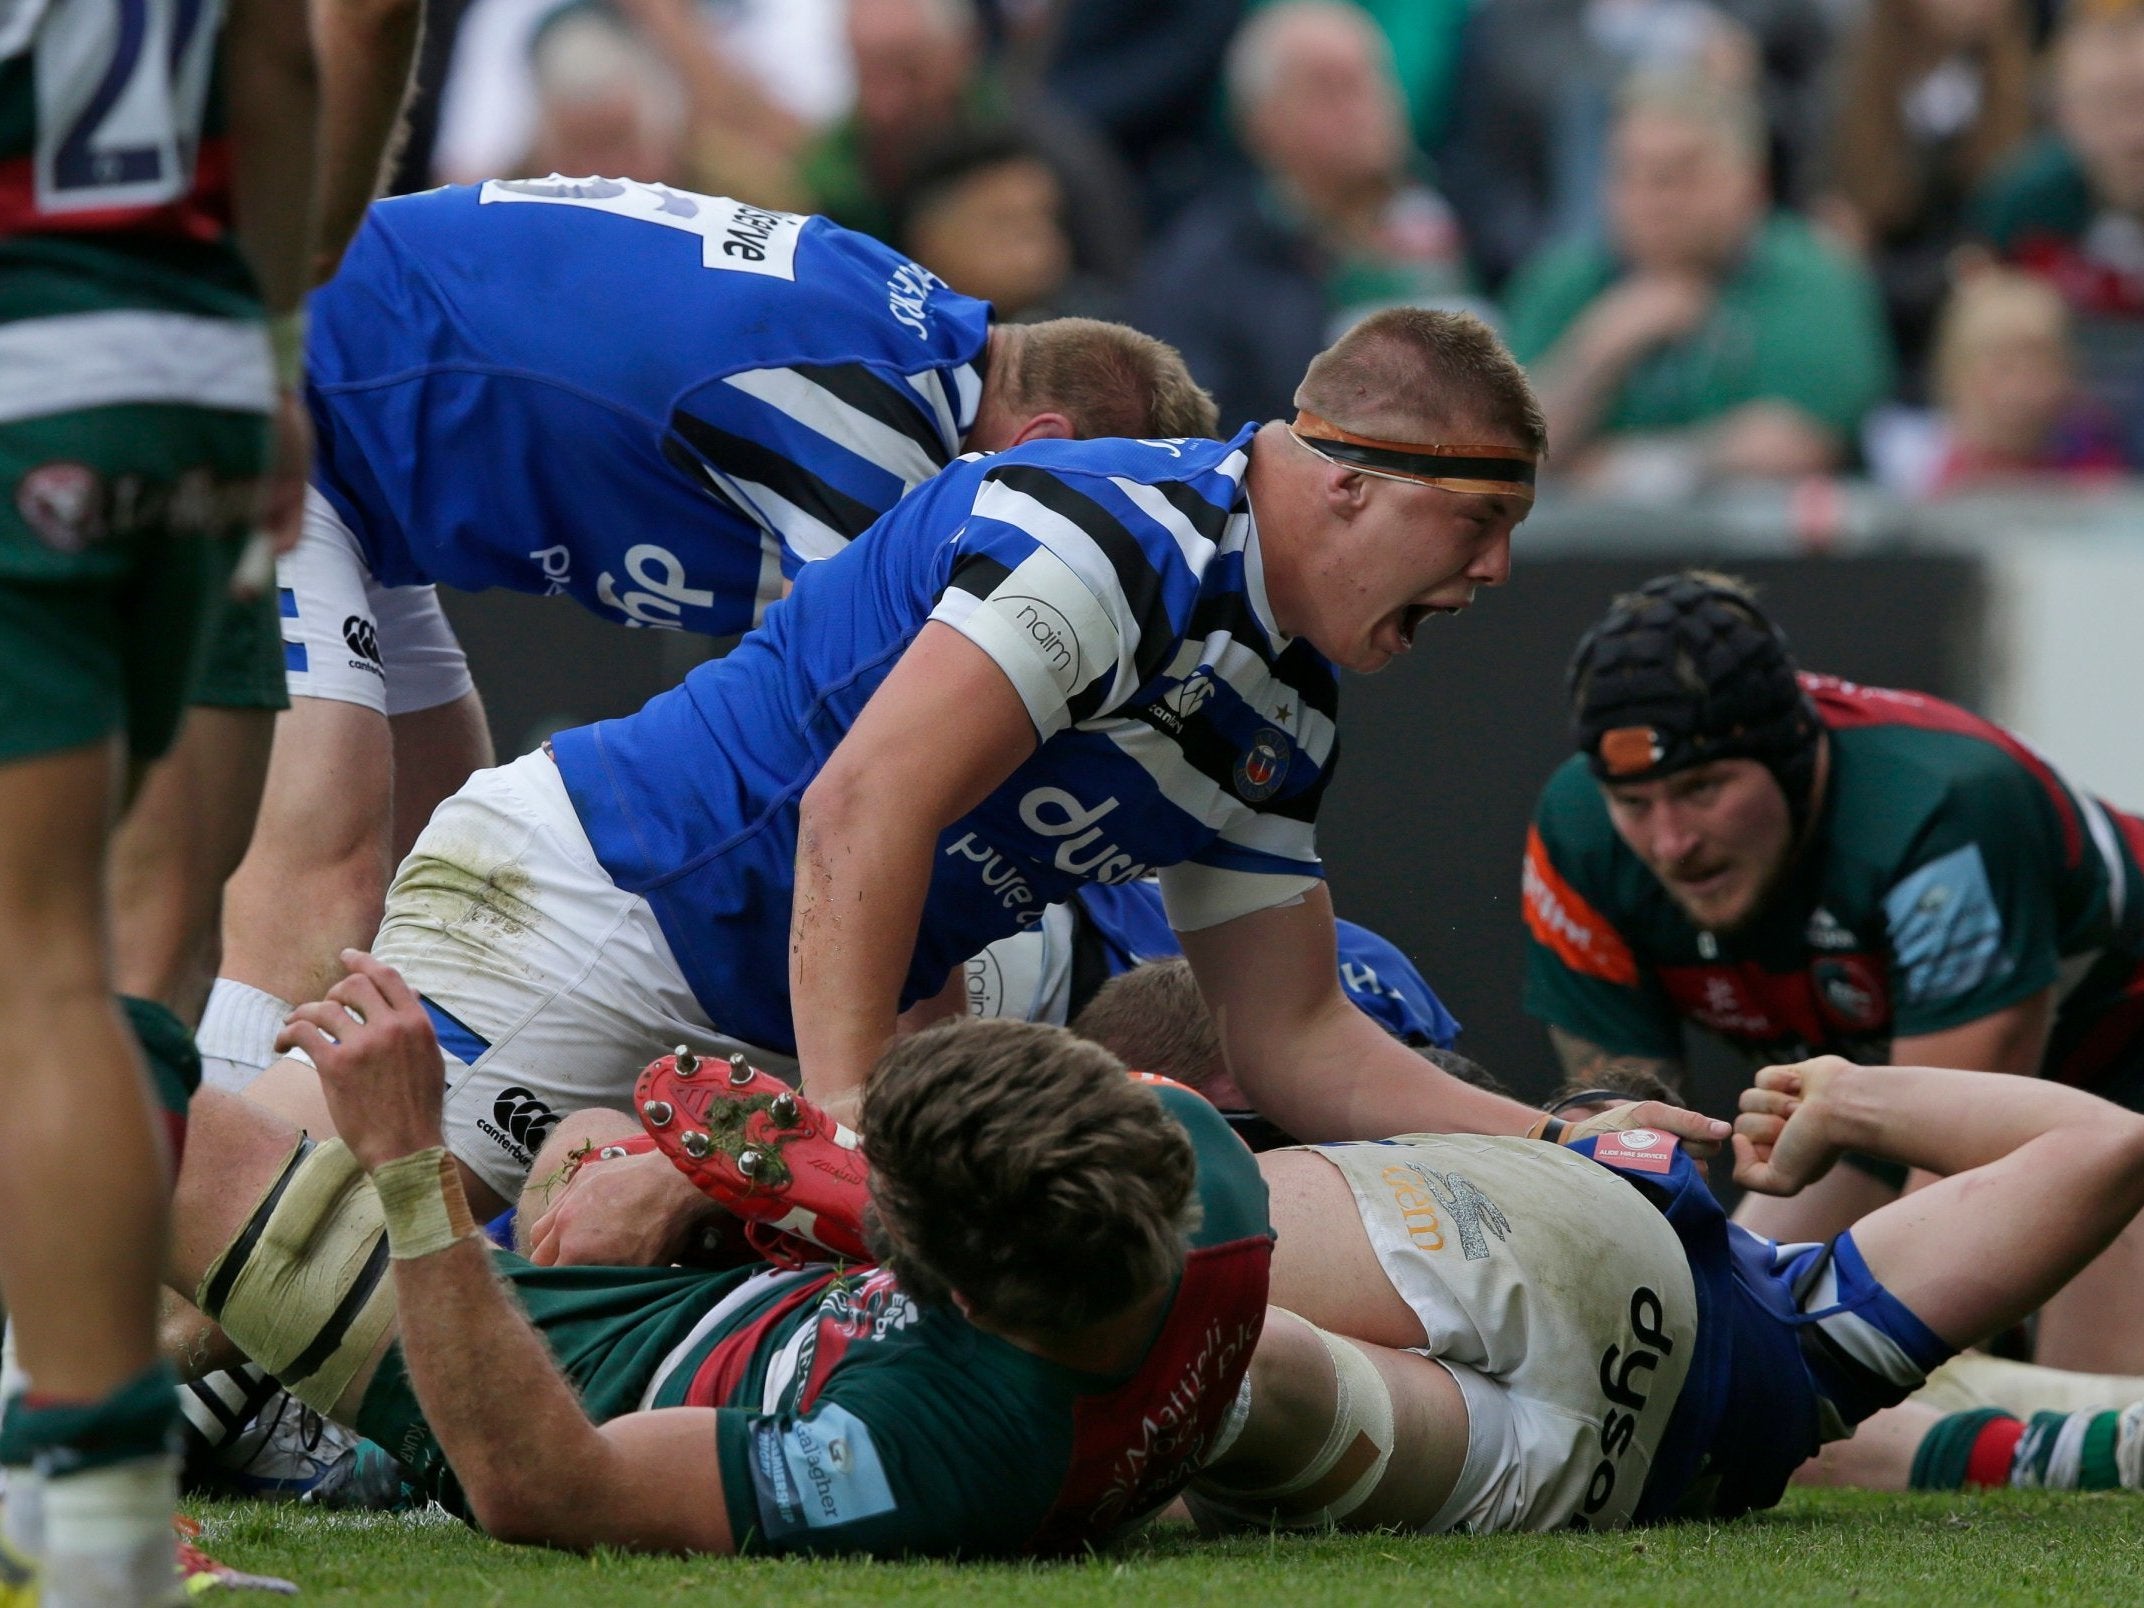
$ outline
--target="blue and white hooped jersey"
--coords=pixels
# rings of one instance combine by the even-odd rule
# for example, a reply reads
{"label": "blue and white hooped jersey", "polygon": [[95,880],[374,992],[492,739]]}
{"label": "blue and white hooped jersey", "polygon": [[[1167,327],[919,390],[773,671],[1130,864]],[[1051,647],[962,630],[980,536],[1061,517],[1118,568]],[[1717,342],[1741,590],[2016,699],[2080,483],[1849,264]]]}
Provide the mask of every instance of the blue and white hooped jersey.
{"label": "blue and white hooped jersey", "polygon": [[335,278],[312,297],[308,357],[318,485],[356,535],[378,581],[565,595],[626,624],[726,635],[749,629],[804,562],[830,556],[960,452],[980,400],[990,310],[874,240],[830,223],[635,181],[551,178],[442,189],[374,205]]}
{"label": "blue and white hooped jersey", "polygon": [[597,855],[613,879],[650,900],[693,992],[723,1031],[778,1050],[793,1047],[786,961],[799,797],[926,621],[944,622],[988,654],[1019,694],[1042,741],[1015,773],[942,835],[903,1003],[936,993],[951,970],[1088,882],[1128,883],[1157,870],[1170,924],[1191,931],[1296,899],[1322,878],[1312,824],[1335,762],[1336,674],[1307,641],[1283,637],[1272,620],[1245,481],[1254,426],[1230,440],[1045,442],[961,462],[917,491],[839,557],[807,568],[761,630],[632,717],[571,730],[553,739],[560,770]]}

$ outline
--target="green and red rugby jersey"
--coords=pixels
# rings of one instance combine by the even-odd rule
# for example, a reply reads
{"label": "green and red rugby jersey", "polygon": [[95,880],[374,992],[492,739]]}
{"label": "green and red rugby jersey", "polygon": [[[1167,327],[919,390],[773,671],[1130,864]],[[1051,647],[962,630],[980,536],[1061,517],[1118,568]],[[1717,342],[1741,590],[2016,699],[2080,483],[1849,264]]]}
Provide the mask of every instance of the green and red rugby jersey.
{"label": "green and red rugby jersey", "polygon": [[1142,1363],[1127,1377],[1083,1373],[1046,1361],[971,1326],[952,1307],[920,1307],[881,1269],[761,1275],[733,1291],[663,1363],[641,1398],[648,1407],[715,1406],[724,1498],[739,1549],[958,1554],[1063,1553],[1099,1543],[1168,1502],[1197,1470],[1235,1398],[1263,1321],[1272,1243],[1264,1183],[1254,1160],[1213,1107],[1190,1091],[1167,1085],[1156,1093],[1194,1142],[1202,1216],[1182,1275]]}
{"label": "green and red rugby jersey", "polygon": [[1708,1030],[1759,1064],[1834,1052],[1865,1063],[1886,1060],[1893,1039],[1942,1031],[1983,1018],[2055,986],[2059,1007],[2042,1074],[2119,1093],[2116,1082],[2144,1067],[2144,825],[2070,786],[2045,758],[2006,730],[1934,697],[1803,675],[1831,744],[1830,776],[1810,842],[1755,922],[1732,935],[1699,930],[1614,830],[1599,788],[1579,755],[1562,766],[1543,791],[1528,838],[1523,881],[1530,950],[1524,1003],[1535,1017],[1616,1054],[1680,1060],[1684,1021]]}
{"label": "green and red rugby jersey", "polygon": [[222,0],[16,0],[0,10],[0,268],[5,274],[0,321],[138,307],[233,320],[259,318],[258,294],[233,232],[231,146],[224,119],[219,48]]}

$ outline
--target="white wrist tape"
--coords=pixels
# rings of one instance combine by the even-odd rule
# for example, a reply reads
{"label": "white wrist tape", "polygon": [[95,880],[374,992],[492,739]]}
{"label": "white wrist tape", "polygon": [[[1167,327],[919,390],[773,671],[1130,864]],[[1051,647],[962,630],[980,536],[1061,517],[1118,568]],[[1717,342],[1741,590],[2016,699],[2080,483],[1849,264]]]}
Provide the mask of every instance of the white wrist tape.
{"label": "white wrist tape", "polygon": [[392,1260],[409,1260],[447,1249],[477,1231],[451,1156],[441,1147],[435,1146],[378,1166],[370,1174],[379,1198],[390,1255]]}

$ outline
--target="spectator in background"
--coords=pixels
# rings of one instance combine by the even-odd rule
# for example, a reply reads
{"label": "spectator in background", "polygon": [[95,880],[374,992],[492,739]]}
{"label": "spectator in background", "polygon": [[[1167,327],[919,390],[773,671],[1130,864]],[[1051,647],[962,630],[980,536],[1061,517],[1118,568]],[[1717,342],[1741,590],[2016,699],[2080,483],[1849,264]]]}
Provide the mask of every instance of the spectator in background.
{"label": "spectator in background", "polygon": [[1110,283],[1128,278],[1138,253],[1139,231],[1132,181],[1102,141],[1075,118],[1038,96],[1024,94],[1018,106],[985,60],[983,33],[974,0],[850,0],[846,29],[857,86],[853,114],[828,128],[803,154],[799,173],[811,207],[850,227],[889,240],[893,231],[895,201],[921,158],[965,125],[1011,123],[1045,156],[1066,198],[1070,235],[1078,267]]}
{"label": "spectator in background", "polygon": [[1922,395],[1936,316],[1949,287],[1951,257],[1966,235],[1966,205],[1972,191],[2033,132],[2033,20],[2026,0],[1872,0],[1839,53],[1811,211],[1828,230],[1869,258],[1882,289],[1909,399]]}
{"label": "spectator in background", "polygon": [[2052,50],[2056,130],[2021,151],[1975,201],[1975,219],[1980,231],[2003,257],[2055,285],[2079,320],[2087,387],[2122,422],[2130,464],[2144,467],[2144,0],[2072,0]]}
{"label": "spectator in background", "polygon": [[1052,93],[1102,135],[1139,181],[1147,226],[1158,232],[1194,194],[1233,164],[1218,111],[1222,63],[1246,7],[1240,0],[1042,0],[1049,17],[1037,27],[1033,45],[1046,63],[1043,80]]}
{"label": "spectator in background", "polygon": [[1815,123],[1822,72],[1831,45],[1830,0],[1488,0],[1474,8],[1462,44],[1451,140],[1436,153],[1446,189],[1466,222],[1476,265],[1492,288],[1547,245],[1600,228],[1606,154],[1617,88],[1635,74],[1692,74],[1759,98],[1767,127],[1771,166],[1788,201],[1798,199],[1800,171]]}
{"label": "spectator in background", "polygon": [[676,75],[615,13],[593,6],[572,6],[556,12],[541,25],[531,48],[537,119],[532,144],[524,159],[502,176],[597,175],[688,185],[685,99]]}
{"label": "spectator in background", "polygon": [[964,294],[991,302],[999,321],[1075,316],[1116,318],[1118,309],[1106,290],[1074,272],[1072,247],[1065,225],[1065,198],[1056,174],[1028,139],[1007,125],[965,127],[920,155],[894,204],[891,243]]}
{"label": "spectator in background", "polygon": [[1394,304],[1457,307],[1471,302],[1471,280],[1457,221],[1442,197],[1418,179],[1388,44],[1366,12],[1344,0],[1287,0],[1254,13],[1231,48],[1225,75],[1231,112],[1258,174],[1253,182],[1219,182],[1181,215],[1151,252],[1134,297],[1133,322],[1177,346],[1199,382],[1213,392],[1225,427],[1286,413],[1308,360],[1364,314]]}
{"label": "spectator in background", "polygon": [[[841,114],[851,98],[848,58],[841,39],[842,0],[618,0],[612,9],[666,61],[686,95],[688,186],[736,193],[764,205],[800,204],[792,172],[797,152],[812,130]],[[460,22],[442,92],[433,154],[432,181],[443,185],[503,176],[528,152],[535,138],[537,99],[531,53],[540,27],[561,9],[585,7],[590,0],[471,0]]]}
{"label": "spectator in background", "polygon": [[1757,106],[1694,78],[1641,78],[1626,87],[1611,146],[1607,236],[1554,247],[1521,270],[1507,297],[1512,349],[1535,373],[1561,475],[1592,491],[1634,497],[1682,496],[1710,477],[1778,477],[1835,471],[1847,463],[1862,415],[1889,392],[1892,366],[1877,288],[1866,271],[1793,215],[1770,210],[1765,181],[1765,135]]}
{"label": "spectator in background", "polygon": [[1933,382],[1943,412],[1944,440],[1925,491],[1932,495],[1982,489],[2023,478],[2103,484],[2123,471],[2120,448],[2110,422],[2080,393],[2069,312],[2056,289],[2016,270],[1990,269],[1966,276],[1943,312],[1934,351]]}

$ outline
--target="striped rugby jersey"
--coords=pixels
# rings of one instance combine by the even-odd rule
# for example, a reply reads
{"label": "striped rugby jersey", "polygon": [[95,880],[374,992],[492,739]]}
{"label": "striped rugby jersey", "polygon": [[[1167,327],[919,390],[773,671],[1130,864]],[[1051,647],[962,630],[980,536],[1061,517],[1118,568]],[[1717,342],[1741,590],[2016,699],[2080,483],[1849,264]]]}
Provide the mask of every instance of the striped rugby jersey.
{"label": "striped rugby jersey", "polygon": [[804,562],[832,555],[959,452],[980,400],[990,310],[882,245],[828,222],[632,181],[553,178],[444,189],[375,204],[335,279],[313,298],[309,358],[319,486],[356,534],[379,581],[566,595],[627,624],[727,635],[748,629]]}
{"label": "striped rugby jersey", "polygon": [[220,0],[0,0],[0,423],[115,405],[170,403],[265,413],[273,403],[272,370],[257,288],[231,229],[231,147],[226,133],[217,46],[224,12]]}
{"label": "striped rugby jersey", "polygon": [[1306,642],[1279,633],[1267,603],[1256,528],[1244,486],[1254,425],[1231,440],[1046,442],[961,462],[909,497],[843,555],[808,569],[758,633],[631,717],[572,730],[553,739],[564,780],[599,860],[618,884],[647,897],[699,1002],[722,1030],[773,1049],[793,1048],[786,961],[799,798],[925,621],[945,622],[985,651],[1017,690],[1042,740],[1026,762],[942,837],[902,1003],[935,994],[952,969],[1089,882],[1126,883],[1157,870],[1171,925],[1191,931],[1295,899],[1321,878],[1313,821],[1336,759],[1334,668]]}

